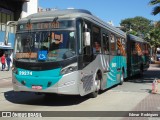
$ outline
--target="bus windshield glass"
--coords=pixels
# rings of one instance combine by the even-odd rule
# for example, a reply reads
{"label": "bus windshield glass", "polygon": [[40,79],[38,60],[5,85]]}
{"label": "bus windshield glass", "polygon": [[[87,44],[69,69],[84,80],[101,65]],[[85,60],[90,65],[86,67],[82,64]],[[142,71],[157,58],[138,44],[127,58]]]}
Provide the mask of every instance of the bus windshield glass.
{"label": "bus windshield glass", "polygon": [[75,32],[73,31],[44,31],[40,32],[31,32],[19,33],[16,35],[15,50],[15,56],[14,54],[15,59],[19,60],[20,61],[31,61],[35,62],[40,60],[45,61],[59,61],[72,57],[76,54],[75,47]]}

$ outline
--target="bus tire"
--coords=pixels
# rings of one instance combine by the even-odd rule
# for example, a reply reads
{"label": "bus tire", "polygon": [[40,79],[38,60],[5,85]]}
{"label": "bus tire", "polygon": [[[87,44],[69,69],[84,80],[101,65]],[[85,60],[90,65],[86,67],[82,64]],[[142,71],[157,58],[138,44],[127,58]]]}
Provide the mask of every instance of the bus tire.
{"label": "bus tire", "polygon": [[95,92],[90,93],[89,97],[92,98],[96,98],[98,95],[98,91],[93,91]]}
{"label": "bus tire", "polygon": [[98,95],[100,88],[101,83],[98,76],[97,74],[95,82],[96,90],[94,92],[90,93],[89,97],[90,96],[92,98],[96,98]]}
{"label": "bus tire", "polygon": [[123,70],[120,78],[120,85],[122,85],[124,81],[124,73]]}
{"label": "bus tire", "polygon": [[143,77],[143,71],[144,73],[143,66],[144,65],[141,65],[140,70],[140,77]]}

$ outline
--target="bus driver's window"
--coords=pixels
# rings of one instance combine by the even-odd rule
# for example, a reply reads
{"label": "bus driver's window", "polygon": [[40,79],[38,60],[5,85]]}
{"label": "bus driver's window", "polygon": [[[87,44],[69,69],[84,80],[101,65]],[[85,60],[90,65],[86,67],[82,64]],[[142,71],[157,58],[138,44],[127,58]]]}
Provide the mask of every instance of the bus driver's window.
{"label": "bus driver's window", "polygon": [[100,53],[101,51],[101,39],[100,28],[96,26],[93,26],[93,34],[92,32],[93,40],[93,53]]}
{"label": "bus driver's window", "polygon": [[100,53],[101,52],[101,48],[100,43],[96,42],[94,42],[93,51],[93,53]]}

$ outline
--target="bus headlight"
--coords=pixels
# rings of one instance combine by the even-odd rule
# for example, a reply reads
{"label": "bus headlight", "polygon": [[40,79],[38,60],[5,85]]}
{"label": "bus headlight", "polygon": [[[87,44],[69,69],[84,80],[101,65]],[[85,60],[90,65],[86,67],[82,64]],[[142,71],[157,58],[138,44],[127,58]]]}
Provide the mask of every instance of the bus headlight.
{"label": "bus headlight", "polygon": [[66,67],[61,70],[61,75],[63,75],[74,71],[78,70],[77,63],[73,63],[75,64],[72,64]]}

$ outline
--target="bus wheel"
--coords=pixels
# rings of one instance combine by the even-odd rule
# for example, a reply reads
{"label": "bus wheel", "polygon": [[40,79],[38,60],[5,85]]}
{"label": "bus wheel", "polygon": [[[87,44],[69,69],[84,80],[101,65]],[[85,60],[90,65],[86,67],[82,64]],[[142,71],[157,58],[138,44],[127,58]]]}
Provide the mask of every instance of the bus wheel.
{"label": "bus wheel", "polygon": [[144,65],[141,65],[140,70],[140,77],[143,77],[143,71],[144,73],[143,66]]}
{"label": "bus wheel", "polygon": [[92,98],[96,98],[98,95],[100,88],[100,81],[97,75],[96,78],[96,79],[94,83],[96,88],[96,90],[94,92],[90,93],[90,97]]}
{"label": "bus wheel", "polygon": [[140,69],[139,67],[140,71],[138,75],[139,77],[143,77],[143,71],[144,73],[143,69],[143,65],[141,65]]}
{"label": "bus wheel", "polygon": [[122,85],[124,81],[124,73],[123,70],[120,78],[120,85]]}

